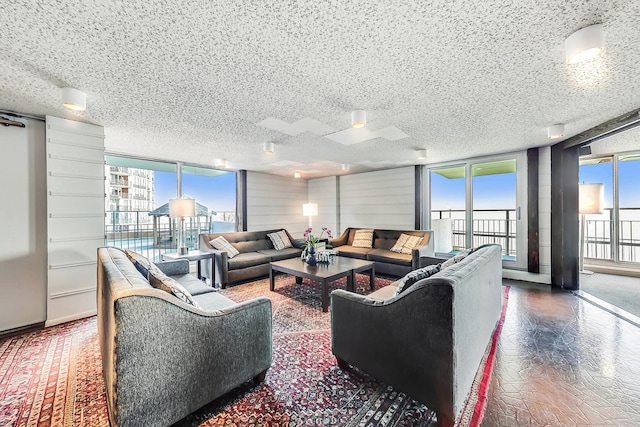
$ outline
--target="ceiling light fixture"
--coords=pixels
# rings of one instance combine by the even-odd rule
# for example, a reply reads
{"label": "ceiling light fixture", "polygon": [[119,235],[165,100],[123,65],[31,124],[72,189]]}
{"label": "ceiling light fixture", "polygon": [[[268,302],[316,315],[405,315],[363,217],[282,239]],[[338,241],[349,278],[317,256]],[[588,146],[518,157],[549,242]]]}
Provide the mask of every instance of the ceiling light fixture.
{"label": "ceiling light fixture", "polygon": [[74,88],[66,87],[62,89],[62,100],[63,106],[69,109],[77,111],[86,111],[86,95],[85,93]]}
{"label": "ceiling light fixture", "polygon": [[294,178],[298,179],[302,177],[301,176],[300,172],[294,172]]}
{"label": "ceiling light fixture", "polygon": [[365,126],[366,122],[366,111],[362,110],[355,110],[351,112],[351,126],[354,128],[361,128]]}
{"label": "ceiling light fixture", "polygon": [[272,142],[264,142],[263,147],[263,151],[268,154],[273,154],[274,152],[274,143]]}
{"label": "ceiling light fixture", "polygon": [[564,124],[556,124],[551,126],[548,129],[548,139],[550,140],[557,139],[565,136],[565,128]]}
{"label": "ceiling light fixture", "polygon": [[565,50],[567,63],[574,64],[588,60],[596,56],[602,51],[604,44],[603,24],[595,24],[581,29],[570,35],[565,41]]}
{"label": "ceiling light fixture", "polygon": [[226,159],[215,159],[215,166],[217,167],[226,168],[228,167],[228,163]]}
{"label": "ceiling light fixture", "polygon": [[418,156],[420,160],[426,160],[427,158],[427,149],[421,149],[419,150],[418,151]]}
{"label": "ceiling light fixture", "polygon": [[350,167],[350,165],[348,164],[342,164],[342,171],[349,171]]}

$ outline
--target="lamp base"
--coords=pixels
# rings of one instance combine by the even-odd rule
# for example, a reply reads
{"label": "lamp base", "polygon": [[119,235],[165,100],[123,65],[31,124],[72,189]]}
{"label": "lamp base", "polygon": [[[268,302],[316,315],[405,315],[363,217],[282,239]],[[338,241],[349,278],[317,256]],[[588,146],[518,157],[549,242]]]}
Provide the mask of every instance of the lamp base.
{"label": "lamp base", "polygon": [[178,254],[181,255],[187,255],[188,253],[188,248],[186,247],[179,247],[178,250]]}

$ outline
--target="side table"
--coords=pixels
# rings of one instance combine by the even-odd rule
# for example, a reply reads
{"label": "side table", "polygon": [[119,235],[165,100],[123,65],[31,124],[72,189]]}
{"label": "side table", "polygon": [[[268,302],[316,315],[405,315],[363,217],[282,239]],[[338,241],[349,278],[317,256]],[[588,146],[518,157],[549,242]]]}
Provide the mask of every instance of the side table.
{"label": "side table", "polygon": [[197,261],[197,275],[198,279],[202,280],[201,267],[201,261],[207,259],[211,259],[211,275],[212,287],[215,287],[215,268],[214,253],[207,251],[193,250],[189,250],[187,254],[181,255],[176,252],[168,253],[164,253],[162,256],[163,260],[174,260],[185,259],[189,261]]}

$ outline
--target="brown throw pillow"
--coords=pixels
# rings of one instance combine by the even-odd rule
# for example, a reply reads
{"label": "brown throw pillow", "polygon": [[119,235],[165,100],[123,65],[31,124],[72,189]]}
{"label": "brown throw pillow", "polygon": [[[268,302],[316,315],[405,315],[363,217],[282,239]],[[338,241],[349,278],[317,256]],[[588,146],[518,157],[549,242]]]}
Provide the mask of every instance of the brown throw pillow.
{"label": "brown throw pillow", "polygon": [[200,308],[199,304],[195,301],[189,291],[178,282],[171,277],[167,276],[158,269],[151,269],[149,272],[149,283],[155,288],[162,290],[175,296],[184,302],[198,308]]}

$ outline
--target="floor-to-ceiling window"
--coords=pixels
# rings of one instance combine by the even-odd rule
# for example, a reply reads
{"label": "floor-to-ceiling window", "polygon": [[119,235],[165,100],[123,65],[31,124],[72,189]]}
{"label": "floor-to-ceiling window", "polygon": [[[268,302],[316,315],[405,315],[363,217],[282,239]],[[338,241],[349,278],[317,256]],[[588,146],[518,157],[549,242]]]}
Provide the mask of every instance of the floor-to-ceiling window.
{"label": "floor-to-ceiling window", "polygon": [[584,240],[584,256],[588,263],[640,263],[640,189],[637,178],[640,167],[640,153],[632,153],[584,158],[580,160],[579,173],[579,182],[588,184],[593,183],[604,183],[604,206],[601,214],[585,214],[585,225]]}
{"label": "floor-to-ceiling window", "polygon": [[[110,155],[106,157],[105,178],[105,232],[107,245],[131,249],[141,253],[150,258],[158,260],[161,254],[177,250],[178,238],[178,220],[169,216],[168,200],[174,198],[179,194],[196,200],[196,216],[185,220],[184,226],[185,244],[189,249],[196,249],[198,245],[198,233],[205,232],[236,231],[236,173],[203,167]],[[181,181],[181,189],[177,188]]]}
{"label": "floor-to-ceiling window", "polygon": [[503,265],[517,268],[526,266],[527,234],[526,209],[526,154],[514,154],[470,161],[460,164],[429,168],[429,184],[430,226],[434,231],[436,252],[455,252],[463,248],[476,247],[490,242],[502,245]]}

